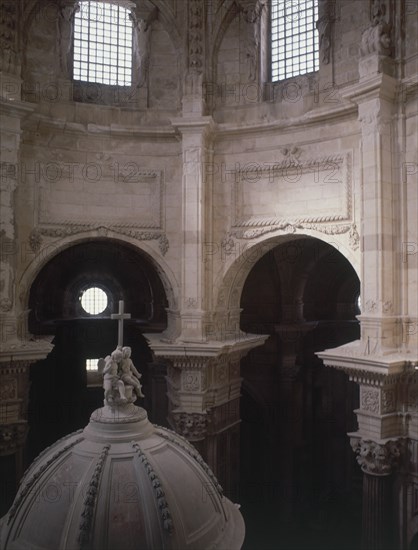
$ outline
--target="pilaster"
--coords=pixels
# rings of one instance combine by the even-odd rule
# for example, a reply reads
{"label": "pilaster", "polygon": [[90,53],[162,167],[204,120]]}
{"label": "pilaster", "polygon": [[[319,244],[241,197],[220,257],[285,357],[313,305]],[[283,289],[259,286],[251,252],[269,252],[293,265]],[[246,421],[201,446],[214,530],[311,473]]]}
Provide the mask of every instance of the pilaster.
{"label": "pilaster", "polygon": [[206,327],[208,323],[208,309],[210,305],[210,290],[211,286],[206,279],[204,255],[204,243],[211,238],[210,224],[212,209],[212,199],[210,189],[210,181],[207,177],[208,165],[211,161],[211,146],[214,123],[211,117],[190,118],[174,119],[172,123],[182,136],[183,164],[182,193],[182,266],[181,300],[180,307],[181,333],[180,338],[184,341],[191,342],[204,341],[206,337]]}

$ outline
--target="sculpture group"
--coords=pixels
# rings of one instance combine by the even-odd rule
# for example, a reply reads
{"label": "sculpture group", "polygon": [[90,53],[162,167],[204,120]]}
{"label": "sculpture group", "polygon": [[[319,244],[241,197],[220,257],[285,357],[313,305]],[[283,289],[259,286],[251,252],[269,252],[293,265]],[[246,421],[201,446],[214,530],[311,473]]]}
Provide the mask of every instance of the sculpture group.
{"label": "sculpture group", "polygon": [[98,365],[99,371],[103,372],[103,386],[105,394],[104,397],[105,405],[112,407],[119,404],[135,402],[138,397],[145,397],[142,391],[142,386],[140,382],[141,375],[134,365],[131,359],[131,349],[128,345],[123,347],[118,346],[113,352],[104,359],[100,359]]}

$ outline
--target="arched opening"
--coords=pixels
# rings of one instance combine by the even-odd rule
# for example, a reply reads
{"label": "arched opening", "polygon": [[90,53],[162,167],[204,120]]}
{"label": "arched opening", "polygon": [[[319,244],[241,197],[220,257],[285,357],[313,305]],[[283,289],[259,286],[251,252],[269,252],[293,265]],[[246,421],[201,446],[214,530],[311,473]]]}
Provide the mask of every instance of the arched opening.
{"label": "arched opening", "polygon": [[[53,339],[54,349],[45,360],[38,362],[31,367],[31,386],[29,400],[29,430],[26,458],[29,462],[45,447],[64,435],[86,425],[92,411],[103,404],[102,380],[96,369],[98,358],[106,356],[117,346],[118,323],[110,318],[110,314],[118,311],[118,300],[124,300],[126,310],[132,317],[124,322],[124,344],[132,347],[132,358],[135,365],[140,371],[146,399],[144,405],[152,415],[152,369],[148,366],[152,361],[152,354],[142,332],[162,332],[167,324],[166,316],[167,298],[159,276],[149,258],[137,249],[110,239],[102,240],[98,239],[77,244],[57,254],[39,272],[31,287],[29,298],[29,331],[34,334],[51,335]],[[165,403],[159,403],[158,407],[165,407]]]}
{"label": "arched opening", "polygon": [[[253,266],[245,282],[241,298],[241,329],[247,332],[271,335],[264,345],[251,351],[241,362],[243,388],[251,388],[252,394],[257,395],[257,415],[253,414],[255,405],[244,390],[241,405],[241,461],[240,500],[247,529],[245,548],[296,548],[304,550],[358,547],[361,522],[361,473],[357,466],[346,433],[357,429],[354,411],[358,406],[358,388],[344,373],[324,367],[314,352],[346,343],[359,338],[358,301],[360,286],[357,274],[345,257],[332,246],[314,238],[304,238],[280,244],[263,255]],[[257,431],[257,443],[253,446],[249,438]]]}

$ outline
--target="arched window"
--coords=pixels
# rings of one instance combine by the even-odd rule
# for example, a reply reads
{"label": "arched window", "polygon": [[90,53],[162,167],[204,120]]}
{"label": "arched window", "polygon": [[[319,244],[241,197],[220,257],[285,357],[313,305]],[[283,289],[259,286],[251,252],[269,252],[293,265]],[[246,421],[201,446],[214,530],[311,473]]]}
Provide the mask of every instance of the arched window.
{"label": "arched window", "polygon": [[74,80],[120,86],[130,86],[132,82],[132,22],[129,9],[106,2],[84,1],[80,3],[80,10],[75,14],[74,25],[74,43],[73,76]]}
{"label": "arched window", "polygon": [[300,75],[316,71],[319,67],[319,43],[318,32],[316,28],[316,22],[318,18],[318,0],[271,0],[271,73],[273,82]]}

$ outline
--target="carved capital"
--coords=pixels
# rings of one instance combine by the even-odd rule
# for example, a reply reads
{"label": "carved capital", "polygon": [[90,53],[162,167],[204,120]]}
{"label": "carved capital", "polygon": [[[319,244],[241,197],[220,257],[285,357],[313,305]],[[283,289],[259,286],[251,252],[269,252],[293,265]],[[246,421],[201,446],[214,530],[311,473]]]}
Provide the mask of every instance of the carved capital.
{"label": "carved capital", "polygon": [[17,422],[9,424],[0,424],[0,456],[12,454],[23,448],[28,430],[27,421],[21,420]]}
{"label": "carved capital", "polygon": [[171,416],[174,423],[175,431],[189,440],[200,440],[205,438],[207,430],[207,415],[203,413],[172,412]]}
{"label": "carved capital", "polygon": [[356,437],[351,437],[350,442],[351,446],[356,455],[356,458],[363,472],[372,475],[390,475],[395,467],[399,464],[402,452],[403,440],[391,440],[381,443]]}

